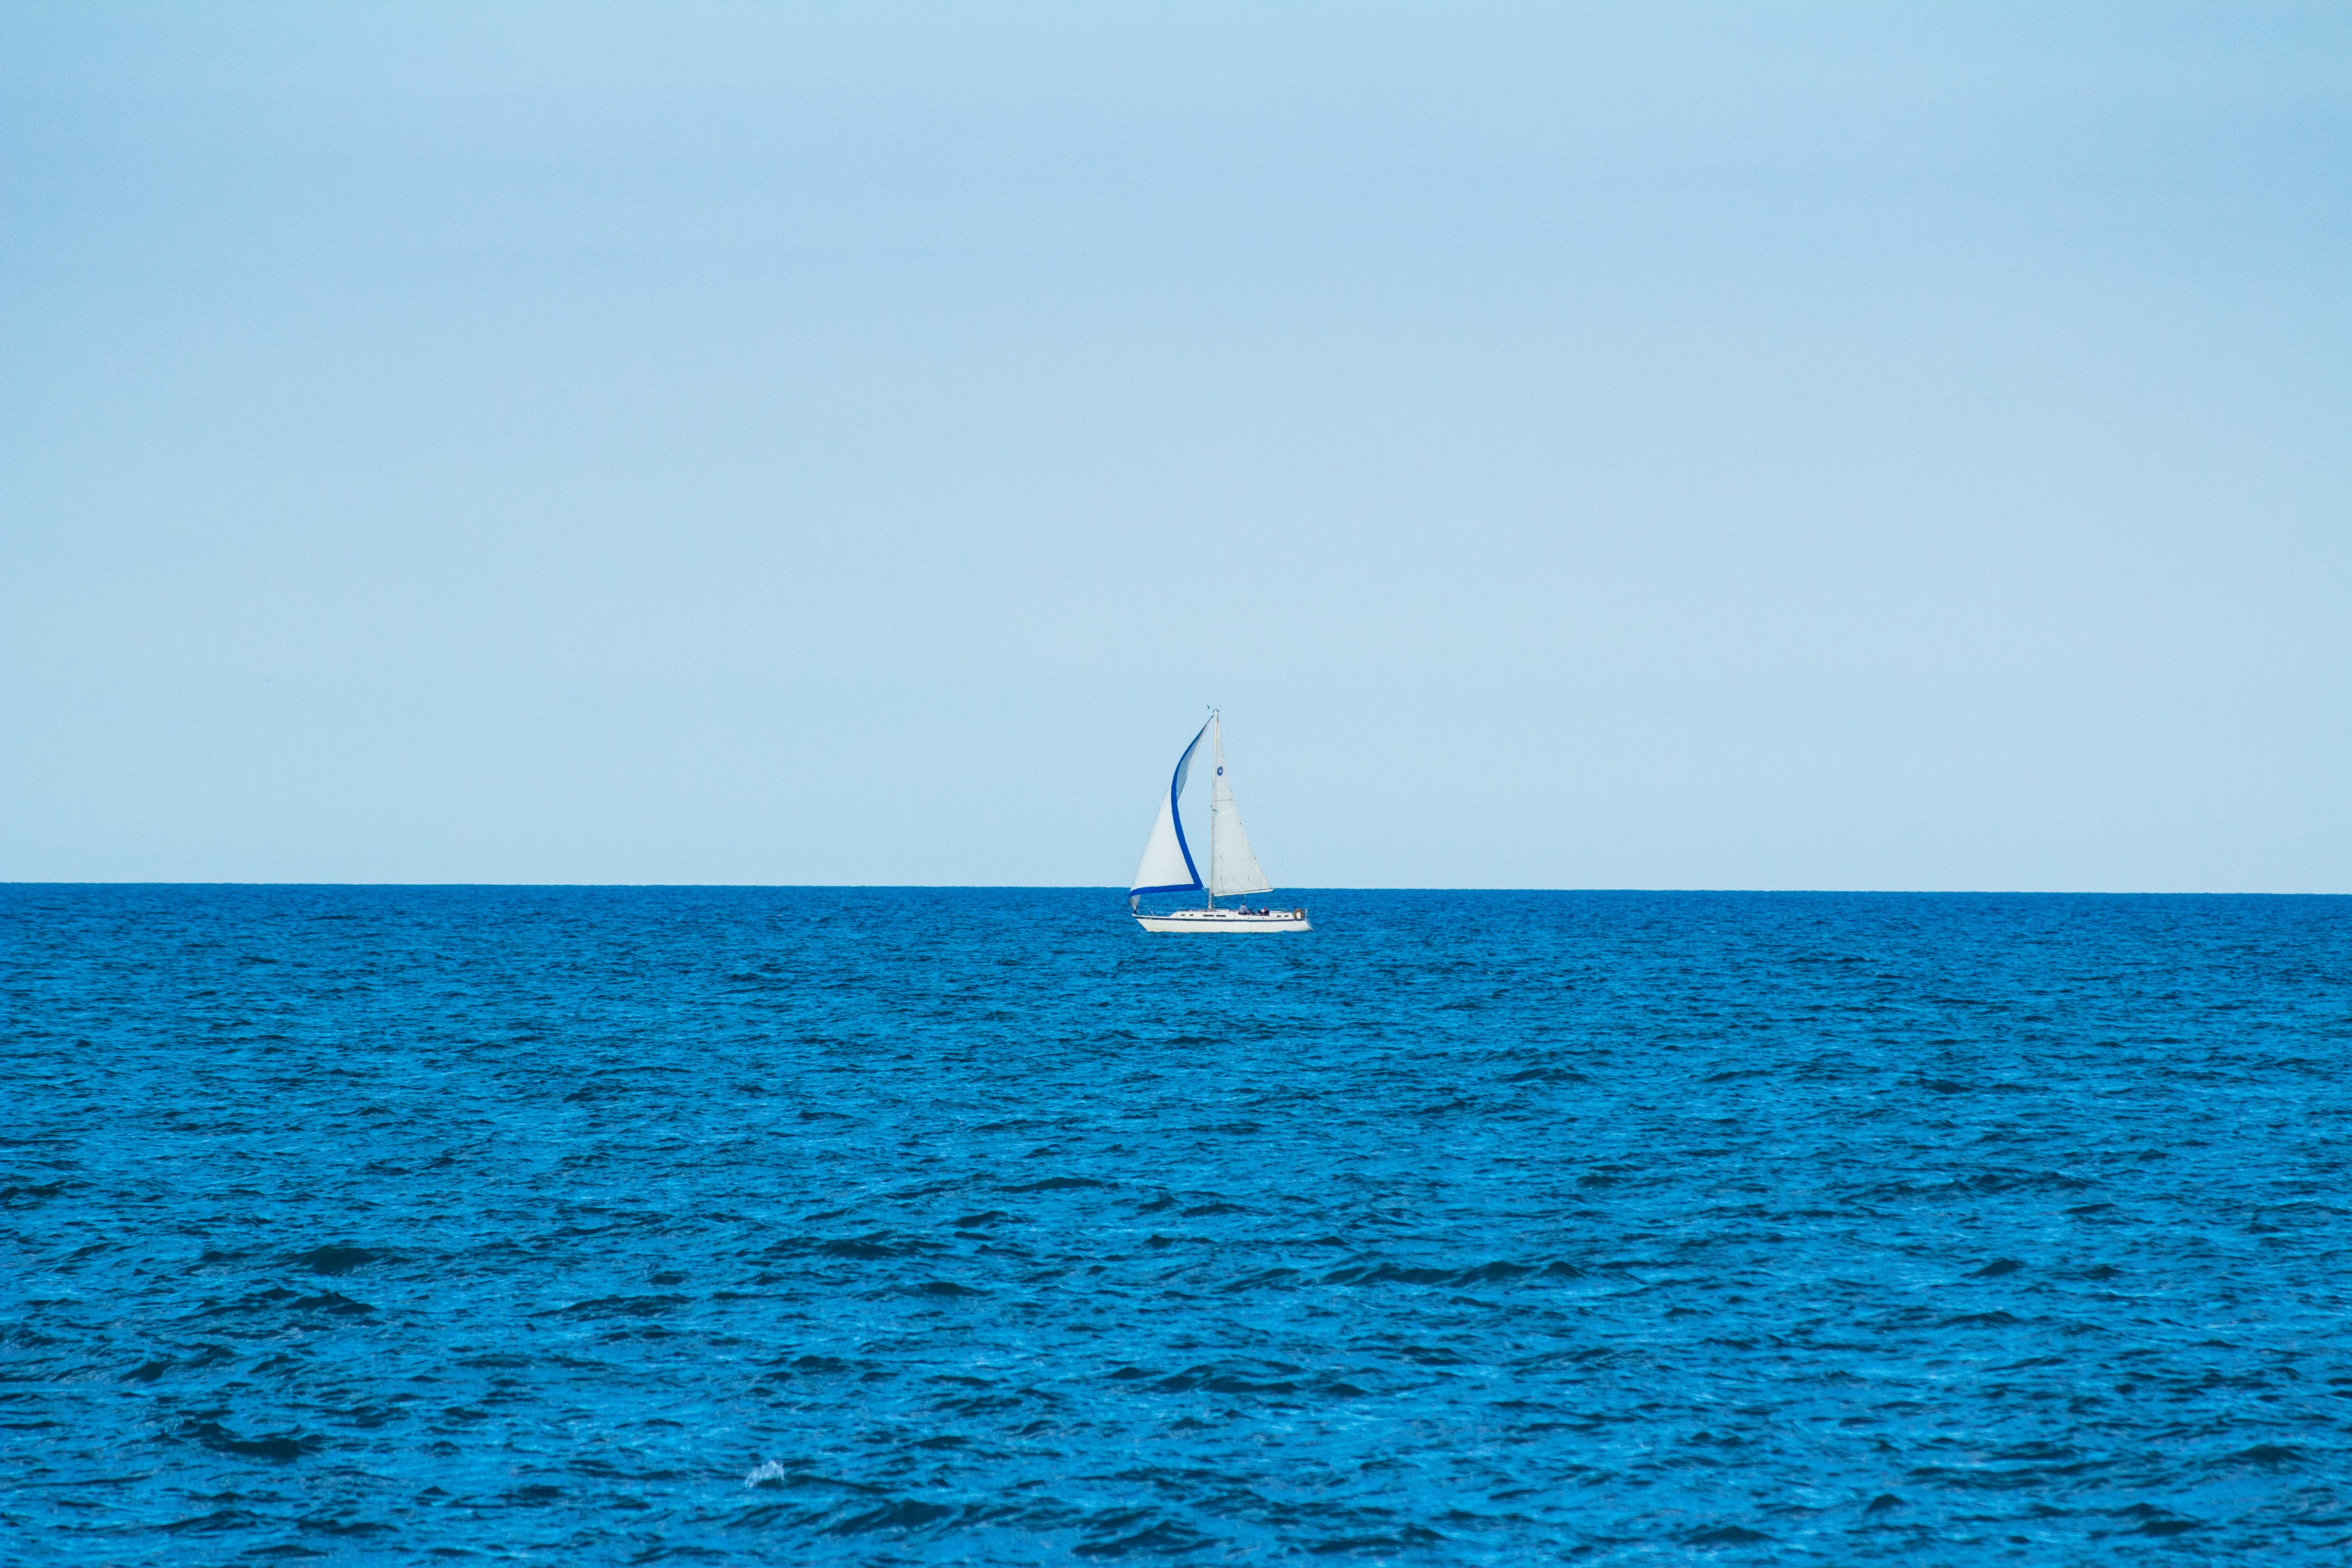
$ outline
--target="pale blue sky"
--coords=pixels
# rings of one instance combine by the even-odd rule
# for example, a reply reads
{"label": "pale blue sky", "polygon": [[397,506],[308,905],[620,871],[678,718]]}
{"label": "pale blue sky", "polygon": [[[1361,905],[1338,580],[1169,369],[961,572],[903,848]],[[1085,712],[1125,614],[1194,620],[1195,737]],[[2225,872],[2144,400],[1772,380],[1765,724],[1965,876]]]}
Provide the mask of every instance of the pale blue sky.
{"label": "pale blue sky", "polygon": [[2352,9],[2309,5],[426,5],[0,6],[0,879],[1126,883],[1169,766],[1210,700],[1224,705],[1254,834],[1285,885],[2352,889]]}

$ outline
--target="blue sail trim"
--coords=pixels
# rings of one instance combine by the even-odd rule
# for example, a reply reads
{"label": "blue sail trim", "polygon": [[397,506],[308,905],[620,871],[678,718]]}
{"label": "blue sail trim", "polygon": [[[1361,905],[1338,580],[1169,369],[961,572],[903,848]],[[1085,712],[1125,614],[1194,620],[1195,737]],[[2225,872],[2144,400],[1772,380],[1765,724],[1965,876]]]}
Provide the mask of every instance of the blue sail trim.
{"label": "blue sail trim", "polygon": [[1170,795],[1171,816],[1187,868],[1192,879],[1190,883],[1130,889],[1130,900],[1150,893],[1194,891],[1202,889],[1203,886],[1183,830],[1179,798],[1188,776],[1191,760],[1210,726],[1206,721],[1181,755],[1172,775]]}

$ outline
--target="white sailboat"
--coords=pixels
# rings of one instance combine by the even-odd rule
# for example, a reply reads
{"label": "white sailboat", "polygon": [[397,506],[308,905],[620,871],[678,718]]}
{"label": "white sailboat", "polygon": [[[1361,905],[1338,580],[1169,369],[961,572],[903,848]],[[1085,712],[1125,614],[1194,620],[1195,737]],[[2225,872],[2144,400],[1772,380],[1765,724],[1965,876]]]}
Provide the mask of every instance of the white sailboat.
{"label": "white sailboat", "polygon": [[[1273,890],[1244,832],[1226,773],[1219,710],[1212,710],[1210,719],[1181,753],[1130,888],[1130,910],[1144,931],[1157,933],[1196,932],[1294,931],[1311,930],[1304,909],[1282,910],[1219,907],[1219,896],[1242,896]],[[1210,738],[1214,769],[1210,814],[1209,874],[1204,882],[1193,859],[1183,827],[1179,804],[1202,737]],[[1149,893],[1206,891],[1205,907],[1155,914],[1143,911],[1139,900]]]}

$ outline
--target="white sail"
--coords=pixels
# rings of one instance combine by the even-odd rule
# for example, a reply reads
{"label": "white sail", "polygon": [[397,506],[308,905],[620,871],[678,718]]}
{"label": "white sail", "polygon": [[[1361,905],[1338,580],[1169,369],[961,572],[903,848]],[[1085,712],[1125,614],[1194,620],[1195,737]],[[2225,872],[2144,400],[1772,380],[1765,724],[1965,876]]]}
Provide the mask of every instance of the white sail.
{"label": "white sail", "polygon": [[1212,862],[1207,888],[1212,896],[1242,895],[1272,890],[1272,887],[1254,854],[1241,823],[1230,784],[1221,765],[1213,781],[1212,805]]}
{"label": "white sail", "polygon": [[1188,778],[1190,764],[1208,727],[1205,723],[1176,764],[1170,790],[1160,802],[1159,813],[1131,884],[1130,898],[1151,892],[1194,891],[1203,887],[1184,837],[1178,802]]}

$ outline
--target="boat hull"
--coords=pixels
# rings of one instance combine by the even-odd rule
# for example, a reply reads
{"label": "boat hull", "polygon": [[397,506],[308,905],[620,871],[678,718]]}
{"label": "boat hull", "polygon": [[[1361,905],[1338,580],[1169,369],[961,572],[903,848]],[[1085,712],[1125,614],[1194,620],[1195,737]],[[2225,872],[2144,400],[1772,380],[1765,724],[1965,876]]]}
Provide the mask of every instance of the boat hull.
{"label": "boat hull", "polygon": [[1181,910],[1163,915],[1135,914],[1134,918],[1144,931],[1155,933],[1256,933],[1307,931],[1312,929],[1303,909],[1273,912],[1263,915],[1219,909]]}

